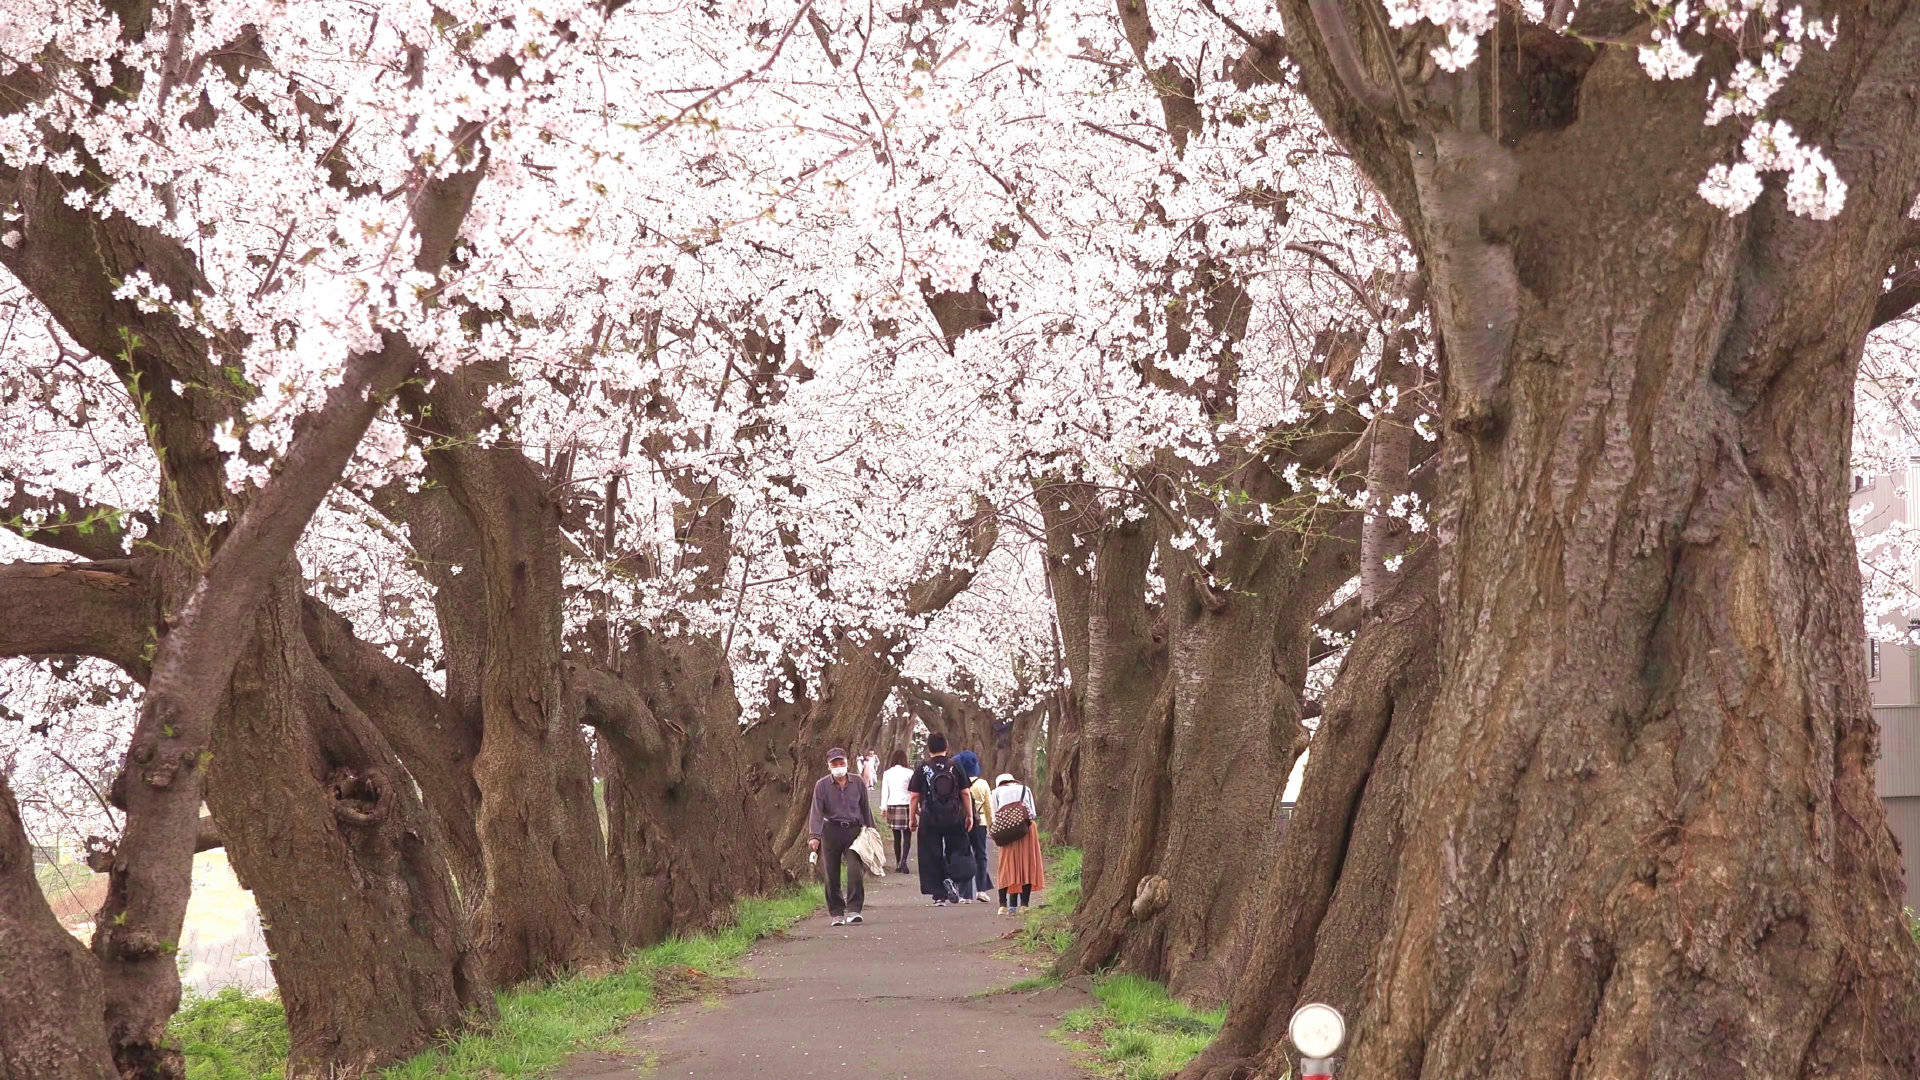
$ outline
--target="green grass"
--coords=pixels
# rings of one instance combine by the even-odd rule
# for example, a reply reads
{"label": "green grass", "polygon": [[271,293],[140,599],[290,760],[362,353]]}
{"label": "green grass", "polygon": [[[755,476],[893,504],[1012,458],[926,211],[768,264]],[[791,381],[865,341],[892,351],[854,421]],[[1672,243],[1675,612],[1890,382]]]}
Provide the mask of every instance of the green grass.
{"label": "green grass", "polygon": [[290,1042],[283,1008],[277,999],[253,997],[235,987],[209,997],[190,995],[171,1021],[169,1031],[182,1042],[190,1080],[255,1080],[283,1075]]}
{"label": "green grass", "polygon": [[1059,976],[1048,973],[1024,978],[997,990],[991,990],[975,996],[986,996],[991,994],[1028,992],[1049,989],[1060,985],[1063,981]]}
{"label": "green grass", "polygon": [[1206,1047],[1224,1023],[1225,1009],[1197,1012],[1170,997],[1159,983],[1133,975],[1115,974],[1098,978],[1092,988],[1098,1004],[1077,1010],[1064,1017],[1059,1031],[1067,1035],[1091,1035],[1091,1039],[1067,1041],[1082,1046],[1097,1058],[1104,1075],[1130,1080],[1160,1080],[1174,1075]]}
{"label": "green grass", "polygon": [[[1063,1043],[1092,1057],[1101,1074],[1121,1080],[1157,1080],[1174,1075],[1205,1048],[1224,1023],[1225,1009],[1197,1012],[1170,997],[1162,985],[1134,975],[1114,974],[1098,977],[1092,986],[1096,1004],[1067,1013],[1055,1034]],[[1047,845],[1048,878],[1047,905],[1028,912],[1017,941],[1024,951],[1051,959],[1061,957],[1072,944],[1072,919],[1082,899],[1082,852],[1071,847]],[[1009,989],[1039,989],[1059,983],[1057,976],[1047,975],[1017,983]]]}
{"label": "green grass", "polygon": [[1043,834],[1047,865],[1047,886],[1044,906],[1030,909],[1025,916],[1017,941],[1022,951],[1052,959],[1065,953],[1072,942],[1072,919],[1080,904],[1082,895],[1082,853],[1079,849],[1048,844]]}
{"label": "green grass", "polygon": [[[816,886],[778,897],[744,899],[737,904],[735,921],[727,929],[698,937],[674,939],[631,953],[624,968],[601,976],[570,976],[498,993],[499,1020],[383,1071],[384,1080],[512,1080],[542,1076],[575,1051],[610,1045],[612,1036],[632,1017],[657,1007],[662,988],[737,974],[740,960],[757,939],[781,931],[823,904],[822,889]],[[189,1080],[278,1080],[284,1069],[288,1044],[284,1013],[277,1000],[249,998],[235,990],[192,1002],[177,1015],[170,1030],[185,1043]]]}
{"label": "green grass", "polygon": [[1916,944],[1920,946],[1920,913],[1909,907],[1902,910],[1908,932]]}

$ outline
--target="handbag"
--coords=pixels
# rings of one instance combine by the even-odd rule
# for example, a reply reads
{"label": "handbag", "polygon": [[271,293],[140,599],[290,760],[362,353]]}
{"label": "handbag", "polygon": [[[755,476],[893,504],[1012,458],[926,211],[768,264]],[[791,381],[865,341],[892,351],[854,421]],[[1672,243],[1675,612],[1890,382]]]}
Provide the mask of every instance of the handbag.
{"label": "handbag", "polygon": [[1026,790],[1023,786],[1023,798],[1007,804],[995,811],[989,829],[989,835],[997,846],[1006,846],[1025,837],[1032,824],[1032,818],[1024,800]]}

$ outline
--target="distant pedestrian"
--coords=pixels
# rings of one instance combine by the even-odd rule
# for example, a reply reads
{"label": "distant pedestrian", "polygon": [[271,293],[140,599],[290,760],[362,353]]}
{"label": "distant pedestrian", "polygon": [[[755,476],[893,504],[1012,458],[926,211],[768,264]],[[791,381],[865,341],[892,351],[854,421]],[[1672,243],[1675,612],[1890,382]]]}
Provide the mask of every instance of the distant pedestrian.
{"label": "distant pedestrian", "polygon": [[970,887],[965,883],[958,883],[963,893],[971,893],[978,902],[993,903],[994,882],[987,859],[988,827],[991,823],[991,794],[989,786],[981,776],[981,764],[977,754],[970,749],[954,755],[954,760],[968,779],[971,815],[970,819],[969,838],[976,873]]}
{"label": "distant pedestrian", "polygon": [[911,801],[909,783],[916,771],[908,765],[907,751],[896,749],[893,753],[890,767],[881,775],[880,800],[886,820],[892,831],[897,872],[907,873],[907,858],[911,852],[913,835]]}
{"label": "distant pedestrian", "polygon": [[871,749],[861,755],[860,764],[860,771],[865,786],[871,789],[875,787],[878,781],[878,756]]}
{"label": "distant pedestrian", "polygon": [[961,902],[949,863],[965,864],[967,884],[971,884],[973,873],[969,829],[972,807],[964,775],[948,756],[946,737],[936,731],[927,738],[928,757],[915,771],[909,782],[912,826],[919,832],[920,851],[918,865],[921,891],[940,907]]}
{"label": "distant pedestrian", "polygon": [[[1044,861],[1039,840],[1036,806],[1030,789],[1016,781],[1012,774],[1002,773],[996,777],[992,798],[993,822],[992,831],[998,850],[999,914],[1018,914],[1021,909],[1030,905],[1032,892],[1045,888]],[[1022,830],[1018,826],[1023,817],[1025,824]],[[1018,828],[1018,836],[1011,835]]]}
{"label": "distant pedestrian", "polygon": [[[834,747],[828,754],[829,774],[816,782],[810,808],[810,850],[823,854],[826,899],[833,926],[863,923],[865,869],[858,854],[850,851],[862,828],[873,826],[867,788],[850,778],[846,750]],[[847,883],[844,897],[841,886],[841,867],[845,864]]]}

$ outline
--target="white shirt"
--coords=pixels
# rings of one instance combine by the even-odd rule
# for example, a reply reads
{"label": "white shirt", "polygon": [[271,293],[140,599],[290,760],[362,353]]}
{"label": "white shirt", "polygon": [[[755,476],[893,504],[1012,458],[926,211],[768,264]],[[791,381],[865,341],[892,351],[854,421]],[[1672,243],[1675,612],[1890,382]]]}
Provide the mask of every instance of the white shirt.
{"label": "white shirt", "polygon": [[1015,782],[1001,785],[993,788],[991,800],[992,809],[996,813],[1005,806],[1017,801],[1023,801],[1027,807],[1030,815],[1037,820],[1037,810],[1031,790],[1022,784]]}
{"label": "white shirt", "polygon": [[892,806],[904,806],[910,804],[908,785],[914,770],[905,766],[894,766],[887,769],[881,776],[881,803],[883,807]]}

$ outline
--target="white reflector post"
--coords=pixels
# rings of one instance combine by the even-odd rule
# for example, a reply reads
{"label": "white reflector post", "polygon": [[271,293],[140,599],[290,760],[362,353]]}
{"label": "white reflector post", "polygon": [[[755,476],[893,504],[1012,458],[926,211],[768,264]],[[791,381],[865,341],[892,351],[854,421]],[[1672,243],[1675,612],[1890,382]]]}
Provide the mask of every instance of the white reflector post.
{"label": "white reflector post", "polygon": [[1296,1010],[1289,1023],[1289,1035],[1295,1047],[1305,1056],[1311,1058],[1331,1058],[1340,1048],[1345,1038],[1344,1019],[1339,1011],[1331,1006],[1318,1003],[1309,1003]]}

